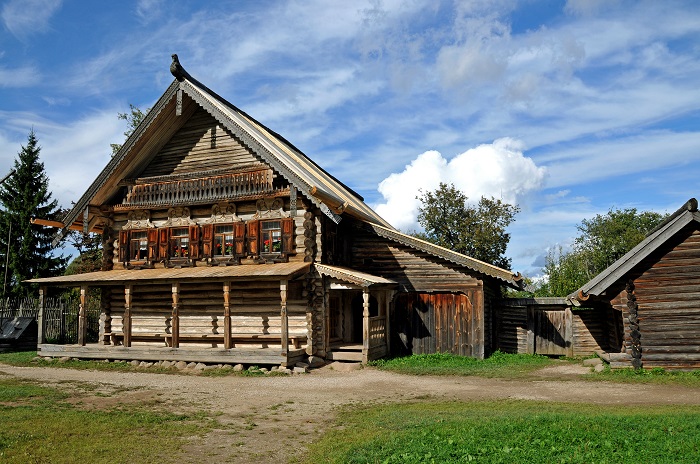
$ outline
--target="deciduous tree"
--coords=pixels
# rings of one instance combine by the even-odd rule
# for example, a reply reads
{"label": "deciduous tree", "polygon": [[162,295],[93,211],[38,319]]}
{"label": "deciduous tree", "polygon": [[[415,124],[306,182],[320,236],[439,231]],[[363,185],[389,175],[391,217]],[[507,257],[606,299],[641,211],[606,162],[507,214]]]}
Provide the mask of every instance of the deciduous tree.
{"label": "deciduous tree", "polygon": [[510,239],[510,234],[506,232],[507,227],[513,222],[515,215],[519,210],[518,206],[508,204],[499,199],[482,197],[476,205],[469,204],[467,196],[452,184],[441,183],[435,191],[422,192],[417,198],[422,202],[419,208],[418,221],[425,232],[416,236],[449,249],[509,270],[512,261],[504,255]]}

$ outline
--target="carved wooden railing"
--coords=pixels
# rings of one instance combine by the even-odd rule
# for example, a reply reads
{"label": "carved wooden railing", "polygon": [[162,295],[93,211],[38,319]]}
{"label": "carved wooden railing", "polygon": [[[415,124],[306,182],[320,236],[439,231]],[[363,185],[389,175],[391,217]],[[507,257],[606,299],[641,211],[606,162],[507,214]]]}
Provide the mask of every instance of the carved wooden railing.
{"label": "carved wooden railing", "polygon": [[369,346],[370,348],[384,345],[386,342],[386,318],[383,316],[378,316],[369,318]]}
{"label": "carved wooden railing", "polygon": [[273,180],[274,176],[271,169],[227,174],[201,178],[162,181],[145,183],[137,183],[128,187],[127,193],[120,207],[167,205],[203,203],[228,199],[274,193]]}

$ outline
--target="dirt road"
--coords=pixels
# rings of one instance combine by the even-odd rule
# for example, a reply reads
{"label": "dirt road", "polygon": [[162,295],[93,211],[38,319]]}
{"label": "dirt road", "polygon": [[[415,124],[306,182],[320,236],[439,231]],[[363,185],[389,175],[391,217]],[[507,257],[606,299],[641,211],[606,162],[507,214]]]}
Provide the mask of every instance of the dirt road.
{"label": "dirt road", "polygon": [[285,462],[291,457],[301,455],[307,444],[315,440],[331,422],[338,406],[357,403],[376,403],[432,399],[451,400],[518,399],[609,404],[700,404],[700,395],[697,389],[673,386],[616,384],[581,380],[588,368],[564,364],[541,370],[534,380],[508,380],[465,377],[406,376],[370,369],[342,373],[328,366],[305,375],[265,377],[208,377],[197,375],[169,375],[138,372],[110,372],[41,367],[16,367],[0,365],[0,374],[35,380],[64,389],[75,389],[82,392],[80,399],[82,406],[102,408],[117,404],[151,402],[159,403],[177,412],[204,410],[214,413],[220,425],[203,439],[194,436],[187,446],[187,461],[234,462],[238,463]]}

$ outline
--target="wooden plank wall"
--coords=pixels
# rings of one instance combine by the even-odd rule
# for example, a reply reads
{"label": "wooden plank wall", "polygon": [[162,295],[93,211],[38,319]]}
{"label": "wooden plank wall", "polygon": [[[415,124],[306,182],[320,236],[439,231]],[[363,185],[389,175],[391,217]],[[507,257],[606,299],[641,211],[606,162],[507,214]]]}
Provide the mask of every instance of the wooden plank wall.
{"label": "wooden plank wall", "polygon": [[573,333],[573,356],[587,356],[600,350],[608,351],[608,325],[606,320],[608,313],[602,310],[592,309],[588,310],[576,310],[572,311]]}
{"label": "wooden plank wall", "polygon": [[190,173],[225,168],[233,168],[257,164],[261,162],[238,140],[229,133],[210,115],[200,107],[185,124],[162,148],[140,176],[147,177]]}
{"label": "wooden plank wall", "polygon": [[442,352],[465,356],[484,357],[483,336],[483,313],[478,309],[481,305],[481,289],[475,288],[466,294],[438,293],[431,294],[414,292],[398,295],[395,302],[395,308],[391,324],[392,330],[397,336],[392,343],[392,350],[402,354],[426,354]]}
{"label": "wooden plank wall", "polygon": [[439,292],[452,292],[465,291],[476,286],[480,281],[475,277],[464,273],[465,269],[424,252],[405,246],[363,230],[353,229],[351,253],[349,266],[355,269],[372,274],[388,278],[398,282],[404,291]]}

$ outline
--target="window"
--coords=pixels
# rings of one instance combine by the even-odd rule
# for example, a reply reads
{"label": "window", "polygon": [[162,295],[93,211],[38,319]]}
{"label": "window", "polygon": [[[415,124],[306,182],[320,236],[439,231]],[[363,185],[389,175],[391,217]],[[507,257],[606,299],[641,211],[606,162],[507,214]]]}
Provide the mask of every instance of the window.
{"label": "window", "polygon": [[217,225],[214,229],[214,242],[213,253],[214,257],[226,257],[233,256],[235,251],[234,230],[233,224],[229,224],[227,225]]}
{"label": "window", "polygon": [[186,227],[182,228],[173,228],[170,232],[170,257],[176,257],[185,258],[189,256],[189,229]]}
{"label": "window", "polygon": [[263,221],[261,224],[261,236],[262,234],[261,249],[261,253],[280,253],[283,251],[282,246],[282,230],[280,221]]}
{"label": "window", "polygon": [[132,231],[130,235],[130,241],[129,248],[131,252],[130,255],[130,261],[144,261],[148,259],[148,233],[145,229],[141,231]]}

